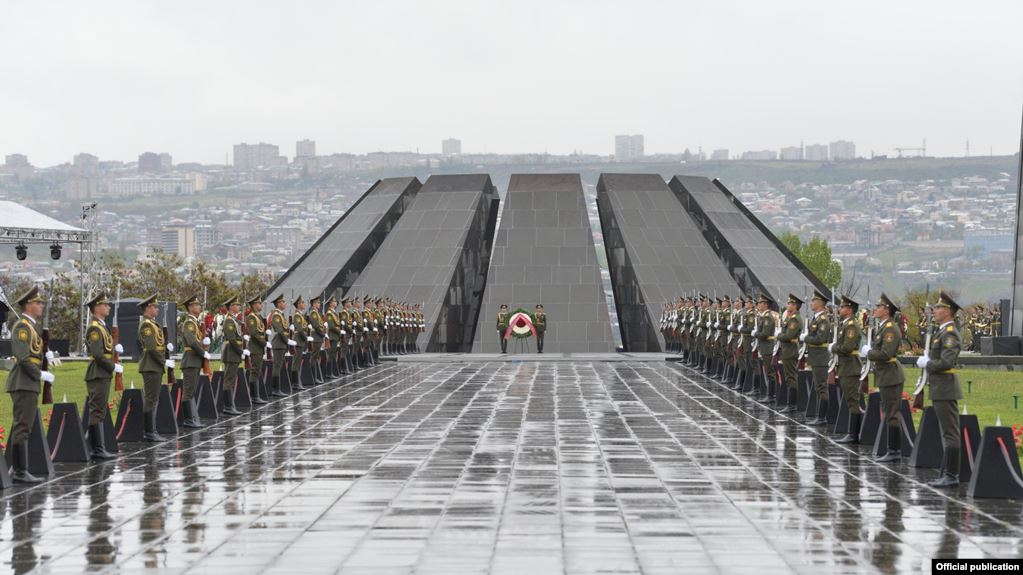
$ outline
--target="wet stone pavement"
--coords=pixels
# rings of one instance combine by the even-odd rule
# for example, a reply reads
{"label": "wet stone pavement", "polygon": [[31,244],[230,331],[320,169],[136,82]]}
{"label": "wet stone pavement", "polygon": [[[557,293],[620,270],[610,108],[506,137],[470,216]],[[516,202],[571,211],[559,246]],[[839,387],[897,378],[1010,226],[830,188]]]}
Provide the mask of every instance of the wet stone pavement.
{"label": "wet stone pavement", "polygon": [[292,396],[161,445],[124,445],[118,461],[84,466],[62,464],[49,483],[3,492],[0,557],[12,572],[302,573],[445,574],[478,573],[848,573],[930,571],[930,557],[1020,557],[1023,526],[1020,502],[974,501],[936,491],[921,483],[936,472],[917,472],[903,463],[890,469],[873,463],[867,457],[679,365],[663,362],[543,362],[390,363]]}

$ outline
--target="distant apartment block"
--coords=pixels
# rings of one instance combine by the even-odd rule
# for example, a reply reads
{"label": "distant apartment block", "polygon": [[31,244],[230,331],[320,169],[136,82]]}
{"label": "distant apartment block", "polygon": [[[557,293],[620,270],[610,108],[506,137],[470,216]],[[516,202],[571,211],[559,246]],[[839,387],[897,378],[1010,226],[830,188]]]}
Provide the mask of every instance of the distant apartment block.
{"label": "distant apartment block", "polygon": [[780,153],[780,159],[785,160],[803,160],[803,148],[800,146],[792,146],[790,147],[785,147],[781,148]]}
{"label": "distant apartment block", "polygon": [[97,175],[99,171],[99,161],[98,157],[87,153],[79,153],[73,157],[72,171],[77,175],[88,176]]}
{"label": "distant apartment block", "polygon": [[831,159],[836,161],[843,160],[850,160],[856,158],[855,144],[853,142],[840,140],[830,143],[830,153]]}
{"label": "distant apartment block", "polygon": [[265,168],[281,166],[287,164],[287,159],[280,155],[278,146],[266,143],[262,143],[251,145],[244,143],[234,145],[234,169],[241,171],[245,171],[260,168]]}
{"label": "distant apartment block", "polygon": [[442,155],[446,156],[461,155],[461,140],[454,138],[451,138],[442,140]]}
{"label": "distant apartment block", "polygon": [[205,188],[204,177],[200,174],[185,176],[143,176],[119,178],[111,180],[109,188],[109,195],[119,197],[158,196],[181,195],[190,195]]}
{"label": "distant apartment block", "polygon": [[195,227],[190,225],[170,225],[150,230],[148,238],[150,246],[161,250],[166,253],[178,255],[179,257],[186,258],[194,257],[196,250],[196,240]]}
{"label": "distant apartment block", "polygon": [[827,145],[819,144],[805,145],[804,154],[804,159],[811,161],[828,161],[829,157],[829,150]]}
{"label": "distant apartment block", "polygon": [[729,160],[729,149],[717,149],[712,152],[710,160],[723,161]]}
{"label": "distant apartment block", "polygon": [[777,152],[770,150],[761,150],[759,151],[749,151],[743,152],[742,157],[741,155],[742,160],[750,160],[754,161],[767,160],[777,160]]}
{"label": "distant apartment block", "polygon": [[617,135],[615,138],[615,160],[619,162],[630,161],[644,158],[645,153],[644,150],[644,135]]}
{"label": "distant apartment block", "polygon": [[170,172],[172,168],[172,158],[170,154],[161,153],[146,152],[138,156],[138,173],[159,173]]}
{"label": "distant apartment block", "polygon": [[316,145],[314,140],[304,139],[296,142],[296,158],[312,158],[316,156]]}

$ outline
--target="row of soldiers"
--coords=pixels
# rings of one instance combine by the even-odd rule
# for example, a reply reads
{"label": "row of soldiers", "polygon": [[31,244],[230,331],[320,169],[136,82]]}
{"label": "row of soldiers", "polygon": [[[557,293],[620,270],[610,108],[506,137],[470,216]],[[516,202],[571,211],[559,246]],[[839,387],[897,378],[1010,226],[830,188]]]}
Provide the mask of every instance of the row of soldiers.
{"label": "row of soldiers", "polygon": [[[845,294],[829,311],[829,299],[816,289],[809,303],[810,312],[805,318],[800,315],[804,302],[792,293],[780,312],[769,295],[710,298],[706,296],[682,297],[662,309],[661,328],[669,351],[681,354],[688,365],[762,401],[784,404],[783,413],[796,413],[799,364],[809,368],[818,411],[805,422],[809,425],[826,425],[829,406],[828,386],[830,377],[839,388],[850,415],[849,427],[837,443],[858,444],[863,417],[863,395],[867,390],[868,373],[874,372],[874,383],[880,394],[883,424],[888,426],[887,450],[877,461],[894,463],[901,458],[900,412],[905,376],[898,359],[903,338],[899,307],[883,293],[874,305],[871,320],[859,315],[860,304]],[[932,309],[927,352],[917,360],[942,430],[944,453],[940,476],[930,484],[944,488],[958,485],[960,438],[958,402],[962,394],[955,370],[962,343],[954,318],[961,307],[943,291]]]}
{"label": "row of soldiers", "polygon": [[[268,378],[272,396],[284,396],[281,385],[284,367],[290,363],[292,389],[303,389],[299,375],[303,362],[309,361],[317,384],[377,364],[380,354],[417,353],[416,337],[425,330],[421,307],[381,298],[327,298],[325,311],[321,311],[321,297],[312,297],[308,305],[301,296],[292,302],[290,314],[283,294],[272,300],[273,309],[264,320],[262,298],[249,300],[244,315],[238,297],[231,297],[221,305],[228,311],[221,326],[224,342],[221,358],[224,366],[223,414],[238,415],[234,399],[239,370],[244,363],[252,404],[265,404],[269,399],[263,391]],[[56,356],[46,348],[39,323],[45,305],[35,286],[16,300],[20,312],[11,324],[13,363],[5,386],[13,401],[13,423],[9,439],[13,456],[12,480],[23,484],[43,481],[28,472],[28,438],[37,415],[40,392],[54,383],[54,374],[47,369]],[[99,293],[86,303],[91,314],[85,336],[88,365],[85,376],[88,393],[87,437],[92,458],[99,460],[114,458],[104,431],[112,378],[123,376],[124,368],[119,356],[124,350],[106,323],[113,304],[105,293]],[[154,294],[138,303],[141,314],[137,337],[139,347],[138,370],[143,380],[143,412],[144,440],[151,442],[165,441],[155,427],[164,373],[173,382],[176,362],[171,355],[175,349],[158,317],[160,303]],[[179,303],[185,313],[177,325],[181,348],[182,389],[179,405],[185,428],[202,428],[195,399],[201,372],[211,375],[210,334],[200,319],[201,303],[195,295]],[[263,369],[266,361],[273,369]]]}

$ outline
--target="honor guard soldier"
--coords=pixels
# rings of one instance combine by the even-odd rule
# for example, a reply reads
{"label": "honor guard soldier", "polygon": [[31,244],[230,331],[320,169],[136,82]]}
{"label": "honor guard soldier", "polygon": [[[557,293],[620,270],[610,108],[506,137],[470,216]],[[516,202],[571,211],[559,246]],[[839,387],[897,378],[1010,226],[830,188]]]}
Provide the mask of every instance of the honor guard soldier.
{"label": "honor guard soldier", "polygon": [[956,487],[959,483],[960,457],[960,435],[961,431],[958,402],[963,396],[955,370],[962,347],[961,338],[955,324],[955,315],[961,308],[947,293],[939,292],[939,300],[933,307],[934,321],[939,324],[931,338],[930,349],[918,359],[917,366],[926,371],[930,389],[929,394],[941,430],[944,449],[940,475],[937,479],[927,484],[936,487]]}
{"label": "honor guard soldier", "polygon": [[335,296],[331,295],[326,301],[326,311],[324,315],[324,319],[327,332],[325,338],[325,348],[327,351],[327,359],[331,375],[342,372],[347,373],[347,369],[344,368],[343,360],[340,356],[341,351],[344,341],[341,333],[340,318],[337,308],[338,302]]}
{"label": "honor guard soldier", "polygon": [[[744,374],[751,373],[754,368],[753,361],[753,352],[757,343],[751,334],[756,323],[756,303],[751,296],[745,295],[741,300],[743,307],[741,317],[739,330],[740,334],[740,360],[741,364],[739,368]],[[741,390],[745,382],[742,379],[736,382],[735,388]]]}
{"label": "honor guard soldier", "polygon": [[168,347],[172,352],[173,346],[165,341],[163,328],[156,319],[159,309],[156,295],[152,295],[138,304],[142,315],[138,330],[138,341],[140,345],[140,353],[138,369],[143,381],[143,406],[144,440],[148,442],[160,442],[167,439],[157,433],[156,424],[157,409],[162,383],[162,376],[166,370],[168,361],[165,357]]}
{"label": "honor guard soldier", "polygon": [[247,302],[249,308],[246,314],[245,323],[247,332],[243,337],[247,344],[247,348],[250,353],[250,371],[247,376],[251,400],[252,404],[267,404],[267,399],[261,396],[260,382],[264,373],[264,350],[270,347],[266,332],[266,325],[261,315],[263,305],[261,296],[257,296]]}
{"label": "honor guard soldier", "polygon": [[802,322],[799,314],[803,301],[790,292],[786,306],[786,312],[781,332],[777,337],[780,342],[779,349],[779,358],[781,362],[784,388],[778,389],[777,393],[787,393],[786,406],[781,412],[794,412],[797,408],[798,360],[799,337],[802,330]]}
{"label": "honor guard soldier", "polygon": [[499,338],[501,353],[507,353],[507,341],[505,338],[505,334],[507,330],[509,321],[509,314],[507,304],[501,304],[496,316],[496,330]]}
{"label": "honor guard soldier", "polygon": [[323,315],[320,311],[321,307],[321,296],[313,296],[310,300],[311,310],[308,315],[308,320],[310,335],[312,338],[312,349],[311,358],[314,377],[318,383],[323,383],[325,379],[321,362],[321,350],[323,349],[325,340],[329,340],[328,330]]}
{"label": "honor guard soldier", "polygon": [[547,326],[547,318],[542,304],[537,304],[535,308],[534,319],[534,326],[536,330],[537,346],[537,353],[543,353],[544,339]]}
{"label": "honor guard soldier", "polygon": [[183,353],[181,366],[183,381],[181,408],[185,410],[182,426],[192,428],[202,428],[203,425],[199,417],[195,398],[200,370],[203,366],[205,360],[209,360],[209,354],[206,348],[210,342],[209,338],[205,336],[199,317],[201,305],[197,297],[193,295],[181,303],[181,307],[187,311],[182,323],[180,332],[183,346]]}
{"label": "honor guard soldier", "polygon": [[298,343],[293,346],[294,350],[291,365],[291,375],[292,388],[296,390],[306,389],[301,383],[300,370],[308,344],[312,342],[312,338],[309,332],[309,326],[305,315],[306,303],[300,294],[297,299],[293,302],[294,312],[290,326],[292,339]]}
{"label": "honor guard soldier", "polygon": [[228,415],[239,415],[243,412],[236,409],[234,399],[239,367],[245,357],[251,357],[251,353],[246,347],[241,327],[237,319],[241,308],[241,302],[233,295],[221,305],[229,310],[222,324],[223,338],[223,350],[221,356],[224,367],[223,384],[224,406],[222,413]]}
{"label": "honor guard soldier", "polygon": [[281,390],[281,383],[282,371],[285,364],[285,359],[289,346],[294,346],[295,342],[290,338],[291,332],[283,311],[287,304],[283,292],[272,302],[275,308],[271,311],[269,323],[269,330],[272,334],[272,341],[271,341],[273,360],[272,368],[271,395],[275,397],[283,397],[287,395]]}
{"label": "honor guard soldier", "polygon": [[52,383],[55,379],[52,373],[42,370],[44,355],[43,341],[37,323],[42,316],[44,304],[37,287],[33,287],[16,300],[21,312],[10,326],[13,363],[7,378],[6,390],[11,397],[13,412],[13,423],[9,440],[13,460],[12,481],[19,483],[38,483],[44,480],[31,475],[28,470],[29,461],[28,438],[37,415],[38,399],[42,382]]}
{"label": "honor guard soldier", "polygon": [[358,368],[356,359],[354,355],[357,342],[357,335],[355,332],[357,323],[352,298],[346,296],[341,300],[342,310],[339,315],[340,319],[342,338],[342,350],[346,364],[350,367],[352,372],[357,371]]}
{"label": "honor guard soldier", "polygon": [[[108,401],[112,377],[116,373],[123,373],[123,365],[114,362],[113,355],[115,348],[112,336],[105,324],[105,319],[109,314],[111,307],[105,293],[101,292],[87,303],[92,315],[86,332],[87,350],[89,361],[85,376],[88,393],[88,434],[92,450],[91,457],[97,459],[114,459],[116,455],[107,451],[103,431],[108,412]],[[118,354],[123,351],[118,343]]]}
{"label": "honor guard soldier", "polygon": [[848,433],[836,441],[843,444],[858,444],[863,415],[861,405],[860,375],[862,366],[859,356],[859,352],[862,335],[860,322],[857,317],[860,304],[843,294],[840,301],[839,310],[840,322],[836,341],[829,346],[829,351],[837,356],[835,374],[850,415]]}
{"label": "honor guard soldier", "polygon": [[830,362],[830,355],[827,349],[832,337],[832,324],[827,307],[828,298],[815,289],[810,302],[810,307],[813,315],[808,324],[806,332],[800,336],[800,341],[806,344],[807,348],[806,354],[812,373],[815,392],[818,400],[817,404],[818,410],[815,418],[806,422],[810,425],[826,425],[829,407],[828,380],[828,366]]}
{"label": "honor guard soldier", "polygon": [[898,361],[899,347],[902,340],[901,328],[894,318],[899,309],[883,292],[875,306],[873,314],[879,324],[872,342],[868,342],[861,347],[860,355],[873,363],[875,375],[875,386],[879,389],[884,423],[888,426],[888,444],[886,454],[876,460],[880,462],[895,462],[901,459],[901,431],[899,421],[903,387],[905,381],[903,369]]}
{"label": "honor guard soldier", "polygon": [[361,312],[362,350],[367,366],[371,366],[375,365],[375,360],[373,352],[374,339],[375,333],[370,330],[375,329],[373,325],[373,313],[371,308],[373,300],[369,295],[363,297]]}
{"label": "honor guard soldier", "polygon": [[[769,386],[769,377],[776,379],[775,369],[772,363],[776,326],[775,317],[772,312],[773,300],[764,293],[760,293],[757,303],[756,327],[752,330],[751,335],[756,341],[756,352],[757,356],[756,367],[761,377],[762,391],[766,396]],[[756,392],[752,389],[750,395]]]}

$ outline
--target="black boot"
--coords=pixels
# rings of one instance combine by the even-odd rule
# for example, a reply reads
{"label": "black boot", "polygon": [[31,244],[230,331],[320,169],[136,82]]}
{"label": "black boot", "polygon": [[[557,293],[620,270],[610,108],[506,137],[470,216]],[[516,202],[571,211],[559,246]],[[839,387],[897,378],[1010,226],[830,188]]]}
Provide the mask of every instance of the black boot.
{"label": "black boot", "polygon": [[271,397],[286,397],[287,394],[281,391],[280,386],[280,376],[272,376],[271,391]]}
{"label": "black boot", "polygon": [[162,442],[167,439],[160,435],[159,434],[156,429],[156,409],[151,410],[153,411],[143,413],[144,429],[144,440],[147,442]]}
{"label": "black boot", "polygon": [[221,413],[227,415],[240,415],[243,413],[235,408],[234,399],[234,389],[224,389],[224,408]]}
{"label": "black boot", "polygon": [[261,388],[258,378],[254,377],[249,381],[250,395],[250,402],[255,405],[260,405],[268,403],[266,399],[261,396]]}
{"label": "black boot", "polygon": [[935,480],[928,482],[928,485],[934,487],[955,487],[959,485],[960,450],[957,448],[949,448],[945,447],[941,475]]}
{"label": "black boot", "polygon": [[16,483],[30,484],[41,483],[44,479],[32,475],[28,470],[28,447],[27,440],[12,445],[13,453],[13,469],[11,475],[12,481]]}
{"label": "black boot", "polygon": [[116,455],[107,451],[105,445],[103,433],[103,425],[101,423],[89,426],[89,438],[92,449],[91,456],[94,459],[103,460],[116,459]]}
{"label": "black boot", "polygon": [[796,393],[797,395],[797,388],[791,387],[786,389],[786,406],[779,411],[782,413],[792,413],[798,411]]}
{"label": "black boot", "polygon": [[198,415],[197,410],[197,406],[194,397],[182,402],[182,408],[185,409],[185,415],[182,426],[188,428],[199,429],[205,427]]}
{"label": "black boot", "polygon": [[507,353],[507,340],[503,338],[501,338],[500,342],[501,348],[501,352],[502,354]]}
{"label": "black boot", "polygon": [[835,441],[841,444],[859,444],[859,434],[862,414],[858,413],[850,414],[849,425],[846,435]]}
{"label": "black boot", "polygon": [[901,458],[901,430],[897,427],[888,427],[887,431],[888,435],[888,450],[886,454],[875,461],[883,463],[894,462],[898,462]]}
{"label": "black boot", "polygon": [[819,399],[818,401],[816,417],[806,422],[809,425],[819,426],[827,424],[827,420],[828,400],[824,399]]}

